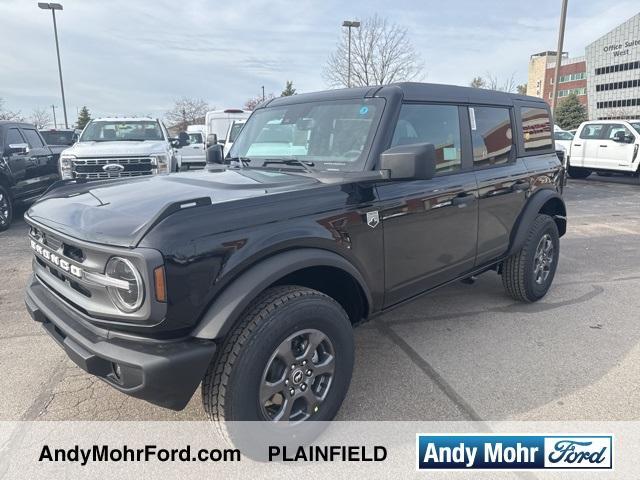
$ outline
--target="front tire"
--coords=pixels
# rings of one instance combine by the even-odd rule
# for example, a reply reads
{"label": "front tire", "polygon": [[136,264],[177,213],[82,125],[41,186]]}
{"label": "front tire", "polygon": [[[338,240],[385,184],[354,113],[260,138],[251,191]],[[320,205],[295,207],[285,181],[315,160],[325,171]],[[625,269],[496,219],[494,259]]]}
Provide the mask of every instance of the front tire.
{"label": "front tire", "polygon": [[345,311],[336,301],[320,292],[307,288],[295,286],[280,286],[267,289],[248,307],[238,324],[226,337],[202,384],[202,397],[205,411],[216,424],[220,433],[233,444],[226,422],[241,421],[267,421],[294,426],[308,420],[329,421],[336,415],[348,390],[354,363],[353,329]]}
{"label": "front tire", "polygon": [[13,218],[13,206],[12,201],[7,188],[0,184],[0,232],[7,230],[10,226]]}
{"label": "front tire", "polygon": [[523,246],[519,251],[505,260],[502,267],[502,281],[506,293],[514,299],[524,302],[534,302],[545,296],[551,285],[557,268],[559,257],[559,235],[557,226],[552,217],[540,213],[535,219]]}
{"label": "front tire", "polygon": [[568,173],[571,178],[578,179],[584,179],[590,176],[592,172],[591,170],[585,168],[577,167],[573,167],[569,165],[568,169]]}

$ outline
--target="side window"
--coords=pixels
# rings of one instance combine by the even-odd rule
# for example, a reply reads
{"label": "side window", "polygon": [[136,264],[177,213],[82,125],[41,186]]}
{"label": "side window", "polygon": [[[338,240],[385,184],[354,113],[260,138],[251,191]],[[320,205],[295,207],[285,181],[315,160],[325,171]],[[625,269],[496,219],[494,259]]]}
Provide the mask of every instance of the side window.
{"label": "side window", "polygon": [[436,153],[436,173],[444,173],[455,171],[461,169],[461,142],[458,106],[435,105],[405,104],[402,107],[392,140],[392,146],[420,143],[430,143],[434,145]]}
{"label": "side window", "polygon": [[513,139],[510,112],[507,108],[493,107],[469,107],[469,113],[471,122],[471,132],[473,149],[474,165],[480,167],[503,164],[509,162],[513,148]]}
{"label": "side window", "polygon": [[605,133],[604,138],[610,140],[614,140],[615,134],[621,131],[624,132],[625,136],[632,136],[630,131],[622,124],[611,124],[607,125],[607,129]]}
{"label": "side window", "polygon": [[7,132],[7,137],[5,146],[8,147],[9,145],[16,144],[20,144],[25,143],[25,141],[19,130],[16,128],[10,128]]}
{"label": "side window", "polygon": [[552,145],[552,127],[549,113],[546,109],[531,107],[522,107],[521,111],[523,130],[524,147],[526,152],[532,152],[551,149]]}
{"label": "side window", "polygon": [[31,129],[22,129],[27,142],[31,148],[39,148],[45,146],[41,138],[35,130]]}
{"label": "side window", "polygon": [[590,124],[584,126],[580,134],[580,139],[600,139],[604,126],[603,124]]}

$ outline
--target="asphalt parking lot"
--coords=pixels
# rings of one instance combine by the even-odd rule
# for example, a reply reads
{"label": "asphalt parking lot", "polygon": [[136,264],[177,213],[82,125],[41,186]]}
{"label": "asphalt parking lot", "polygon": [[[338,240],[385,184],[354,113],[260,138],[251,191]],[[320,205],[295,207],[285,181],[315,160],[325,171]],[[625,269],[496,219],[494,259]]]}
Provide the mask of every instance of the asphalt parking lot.
{"label": "asphalt parking lot", "polygon": [[[640,320],[638,313],[640,284],[640,185],[635,178],[593,176],[586,181],[571,181],[565,190],[570,230],[561,242],[560,268],[548,297],[533,305],[516,304],[504,295],[499,275],[483,274],[474,285],[459,284],[450,286],[381,317],[356,330],[357,358],[351,388],[339,416],[344,420],[639,420],[640,416]],[[0,368],[0,420],[195,420],[204,418],[199,390],[183,412],[171,412],[121,394],[78,369],[36,323],[29,318],[23,306],[23,292],[30,270],[30,255],[26,240],[26,223],[17,220],[8,231],[0,234]]]}

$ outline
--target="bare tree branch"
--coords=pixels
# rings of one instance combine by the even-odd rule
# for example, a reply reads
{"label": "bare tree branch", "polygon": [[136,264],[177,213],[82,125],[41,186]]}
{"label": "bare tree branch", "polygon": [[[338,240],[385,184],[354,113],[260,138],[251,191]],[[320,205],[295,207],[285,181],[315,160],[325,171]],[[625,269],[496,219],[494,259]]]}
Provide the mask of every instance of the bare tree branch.
{"label": "bare tree branch", "polygon": [[52,119],[48,109],[37,108],[33,110],[30,120],[36,127],[37,129],[41,130],[47,127],[52,124]]}
{"label": "bare tree branch", "polygon": [[164,115],[171,126],[179,127],[176,129],[184,131],[188,125],[196,124],[203,119],[203,118],[210,109],[209,105],[202,99],[194,99],[183,97],[175,102],[174,107]]}
{"label": "bare tree branch", "polygon": [[[351,56],[351,86],[381,85],[401,81],[419,80],[423,74],[424,63],[412,45],[409,39],[407,29],[394,24],[389,24],[386,19],[375,15],[362,21],[360,27],[352,29]],[[329,57],[323,71],[323,77],[329,86],[336,87],[348,87],[348,32],[344,31],[336,49]]]}
{"label": "bare tree branch", "polygon": [[14,111],[4,110],[4,100],[0,97],[0,120],[4,120],[20,122],[24,121],[24,117],[22,115],[20,111]]}

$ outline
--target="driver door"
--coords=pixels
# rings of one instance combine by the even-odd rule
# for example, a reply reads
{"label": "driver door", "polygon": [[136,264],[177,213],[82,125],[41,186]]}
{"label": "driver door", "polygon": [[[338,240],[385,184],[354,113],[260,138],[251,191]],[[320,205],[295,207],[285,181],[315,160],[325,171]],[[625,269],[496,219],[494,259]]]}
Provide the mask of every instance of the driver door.
{"label": "driver door", "polygon": [[633,142],[623,141],[615,141],[616,135],[621,136],[619,132],[623,132],[626,139],[635,139],[634,134],[622,124],[607,124],[603,137],[599,143],[597,155],[598,155],[598,163],[602,168],[612,170],[631,170],[635,146]]}

